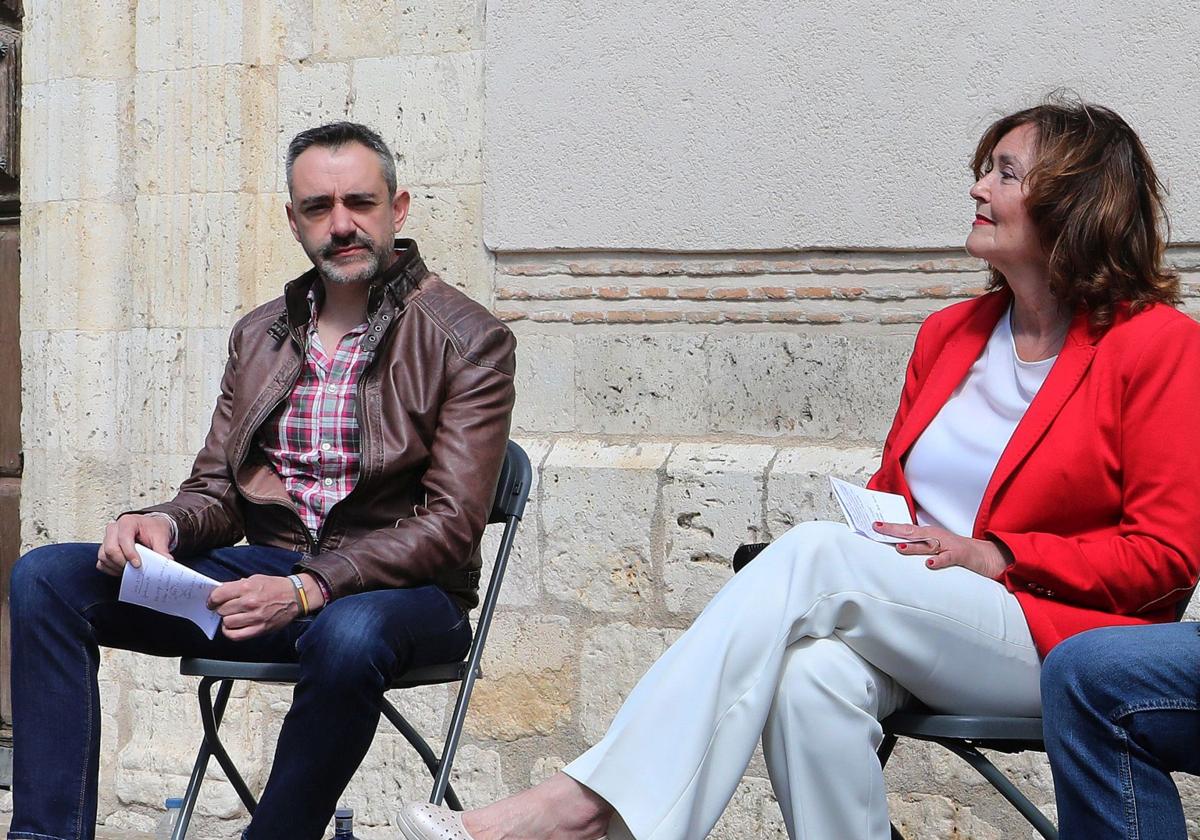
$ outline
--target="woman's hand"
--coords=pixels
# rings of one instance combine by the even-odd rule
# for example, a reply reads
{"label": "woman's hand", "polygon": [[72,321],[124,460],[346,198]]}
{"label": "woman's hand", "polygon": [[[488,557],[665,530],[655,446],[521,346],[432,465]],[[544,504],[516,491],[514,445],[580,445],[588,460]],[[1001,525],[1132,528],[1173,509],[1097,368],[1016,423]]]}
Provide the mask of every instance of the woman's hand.
{"label": "woman's hand", "polygon": [[929,555],[925,565],[933,570],[958,565],[989,578],[998,579],[1006,569],[1010,562],[998,544],[987,540],[978,540],[958,535],[939,527],[896,523],[875,522],[874,529],[879,533],[895,537],[906,538],[908,542],[896,544],[895,548],[899,553],[907,555]]}

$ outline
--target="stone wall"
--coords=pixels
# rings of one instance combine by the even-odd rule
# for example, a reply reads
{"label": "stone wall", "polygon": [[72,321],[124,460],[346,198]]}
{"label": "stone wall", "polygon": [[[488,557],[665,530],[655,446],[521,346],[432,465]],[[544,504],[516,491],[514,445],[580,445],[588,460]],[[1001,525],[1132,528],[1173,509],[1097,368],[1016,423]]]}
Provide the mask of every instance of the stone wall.
{"label": "stone wall", "polygon": [[[797,521],[835,516],[824,476],[865,480],[878,456],[916,327],[925,315],[982,287],[982,267],[943,242],[819,247],[815,240],[763,248],[748,238],[713,251],[661,240],[565,244],[553,221],[485,247],[485,219],[501,219],[508,177],[491,184],[484,209],[485,161],[512,152],[483,123],[501,89],[484,86],[496,10],[485,20],[484,0],[177,0],[47,0],[29,4],[24,55],[22,301],[26,471],[23,500],[24,543],[97,538],[112,513],[169,495],[185,473],[206,429],[231,323],[307,265],[285,226],[282,151],[301,127],[345,116],[372,124],[395,146],[399,179],[414,192],[410,226],[431,265],[508,321],[521,343],[515,433],[534,459],[537,485],[517,543],[454,779],[467,803],[482,803],[540,781],[598,739],[628,689],[730,575],[728,559],[738,542],[776,537]],[[173,662],[108,651],[100,673],[105,716],[99,818],[111,828],[147,829],[165,797],[182,792],[199,736],[193,680],[178,677]],[[956,758],[906,742],[898,748],[888,772],[894,816],[910,838],[1029,836],[1029,831]],[[402,798],[423,798],[429,782],[401,738],[384,726],[346,797],[363,838],[395,838],[391,815]],[[227,715],[227,738],[253,786],[264,780],[289,692],[275,686],[240,686]],[[761,758],[756,756],[714,838],[784,837]],[[232,839],[245,818],[231,789],[213,769],[201,800],[194,836]],[[448,719],[453,692],[440,687],[400,693],[395,700],[423,731],[438,732]],[[1003,759],[1042,805],[1053,800],[1046,765],[1036,756]],[[1180,245],[1170,256],[1185,271],[1190,301],[1200,281],[1200,250]]]}

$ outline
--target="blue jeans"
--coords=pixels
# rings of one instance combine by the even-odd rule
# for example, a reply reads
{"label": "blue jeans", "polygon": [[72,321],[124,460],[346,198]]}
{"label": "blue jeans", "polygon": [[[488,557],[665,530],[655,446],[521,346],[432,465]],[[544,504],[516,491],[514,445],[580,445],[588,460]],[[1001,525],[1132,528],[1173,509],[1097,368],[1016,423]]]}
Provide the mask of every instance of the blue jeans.
{"label": "blue jeans", "polygon": [[1061,840],[1186,840],[1187,833],[1178,791],[1168,773],[1175,770],[1200,774],[1200,627],[1195,623],[1098,629],[1067,639],[1049,653],[1042,672],[1044,735],[1054,778]]}
{"label": "blue jeans", "polygon": [[[101,720],[97,679],[100,645],[164,656],[188,656],[255,661],[299,662],[302,674],[281,730],[272,769],[246,838],[321,839],[342,792],[371,744],[380,714],[379,701],[391,677],[412,667],[459,660],[469,646],[471,632],[466,616],[451,598],[435,586],[365,592],[336,600],[310,619],[296,621],[276,632],[240,642],[230,641],[220,633],[211,641],[191,622],[118,601],[119,579],[96,571],[97,544],[60,544],[32,550],[18,561],[11,578],[14,744],[14,809],[9,837],[13,840],[90,840],[94,837]],[[187,560],[187,565],[219,581],[235,580],[253,574],[286,575],[300,555],[286,550],[254,545],[217,549]]]}

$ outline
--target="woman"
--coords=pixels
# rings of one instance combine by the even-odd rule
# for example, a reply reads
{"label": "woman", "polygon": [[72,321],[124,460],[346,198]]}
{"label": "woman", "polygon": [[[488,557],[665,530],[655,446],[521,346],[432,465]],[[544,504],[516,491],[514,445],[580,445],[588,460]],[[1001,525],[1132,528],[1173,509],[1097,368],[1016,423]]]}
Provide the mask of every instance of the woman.
{"label": "woman", "polygon": [[877,531],[906,539],[894,548],[854,534],[838,523],[806,523],[792,529],[732,580],[632,691],[603,740],[556,776],[535,788],[461,817],[429,806],[408,806],[399,818],[405,838],[592,840],[599,837],[703,838],[734,792],[759,738],[791,838],[888,838],[884,781],[875,750],[882,737],[879,720],[914,698],[937,709],[965,713],[1038,714],[1040,660],[1059,640],[1090,627],[1168,621],[1200,569],[1200,532],[1193,520],[1200,503],[1200,441],[1192,414],[1200,399],[1200,327],[1173,308],[1179,281],[1162,266],[1160,186],[1138,137],[1120,117],[1105,108],[1055,101],[1000,119],[982,137],[974,157],[976,213],[966,249],[992,266],[990,293],[931,315],[919,332],[897,412],[871,487],[905,495],[919,525],[877,524]]}

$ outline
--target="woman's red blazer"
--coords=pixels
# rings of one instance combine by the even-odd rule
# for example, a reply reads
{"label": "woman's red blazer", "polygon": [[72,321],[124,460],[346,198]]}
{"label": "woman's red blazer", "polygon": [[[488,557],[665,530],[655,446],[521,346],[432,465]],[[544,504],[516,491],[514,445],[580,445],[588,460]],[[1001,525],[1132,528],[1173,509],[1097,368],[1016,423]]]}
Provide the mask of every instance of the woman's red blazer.
{"label": "woman's red blazer", "polygon": [[[1108,330],[1092,331],[1084,315],[1076,316],[1054,365],[1002,454],[979,506],[972,537],[1002,542],[1015,558],[1000,580],[1018,598],[1042,656],[1063,638],[1098,626],[1169,622],[1197,582],[1200,554],[1200,325],[1171,307],[1157,305],[1132,316],[1122,309]],[[950,307],[931,315],[921,327],[908,367],[898,410],[884,446],[881,467],[867,486],[902,494],[914,505],[902,466],[911,447],[976,361],[1012,296],[1004,289]]]}

